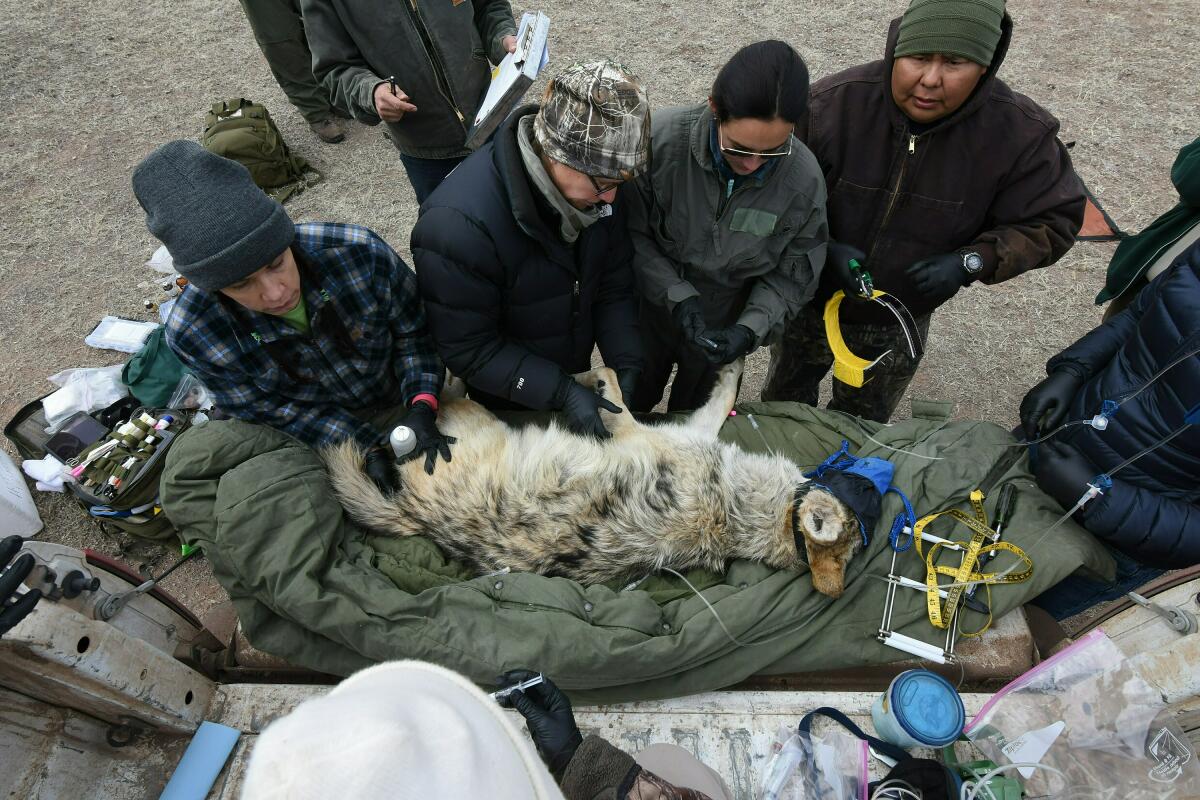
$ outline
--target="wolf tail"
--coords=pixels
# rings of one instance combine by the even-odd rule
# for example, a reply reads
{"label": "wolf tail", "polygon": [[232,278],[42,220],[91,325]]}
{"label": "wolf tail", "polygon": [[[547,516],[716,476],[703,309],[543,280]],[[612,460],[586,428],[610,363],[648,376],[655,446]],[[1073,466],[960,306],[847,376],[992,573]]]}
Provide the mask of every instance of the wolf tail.
{"label": "wolf tail", "polygon": [[405,523],[411,518],[400,499],[405,495],[403,485],[391,496],[383,494],[363,470],[364,458],[363,450],[350,438],[322,450],[332,486],[343,507],[355,521],[371,529],[401,536],[412,535],[421,532]]}

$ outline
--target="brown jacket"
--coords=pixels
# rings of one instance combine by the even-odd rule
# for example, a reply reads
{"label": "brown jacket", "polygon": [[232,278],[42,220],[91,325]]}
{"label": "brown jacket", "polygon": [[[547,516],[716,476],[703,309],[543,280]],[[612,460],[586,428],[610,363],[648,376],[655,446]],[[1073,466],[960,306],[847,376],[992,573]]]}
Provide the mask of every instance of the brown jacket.
{"label": "brown jacket", "polygon": [[567,766],[560,780],[560,785],[566,800],[709,800],[708,796],[695,790],[675,786],[639,766],[633,757],[597,736],[589,735],[583,741]]}
{"label": "brown jacket", "polygon": [[[920,133],[909,131],[910,122],[891,97],[890,75],[900,19],[892,21],[884,60],[856,66],[814,83],[806,129],[797,132],[816,156],[826,177],[830,239],[855,246],[867,253],[867,267],[878,288],[898,296],[917,316],[931,311],[936,304],[907,287],[902,269],[920,259],[962,249],[978,251],[985,261],[980,280],[990,285],[1056,262],[1072,245],[1082,222],[1086,197],[1064,146],[1057,140],[1058,120],[1030,99],[1010,89],[997,75],[1011,41],[1012,21],[1006,14],[994,61],[969,100],[956,112]],[[895,322],[891,315],[873,303],[843,304],[842,320],[863,323]],[[822,306],[827,297],[815,298]]]}

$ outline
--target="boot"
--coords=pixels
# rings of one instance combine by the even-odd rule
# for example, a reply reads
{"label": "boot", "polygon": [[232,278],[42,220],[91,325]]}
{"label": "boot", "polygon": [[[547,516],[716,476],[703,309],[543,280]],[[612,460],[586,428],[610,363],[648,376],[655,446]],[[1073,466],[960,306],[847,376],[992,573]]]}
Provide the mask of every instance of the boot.
{"label": "boot", "polygon": [[341,121],[335,118],[331,118],[318,122],[310,123],[309,127],[321,140],[327,143],[340,143],[345,139],[346,131]]}

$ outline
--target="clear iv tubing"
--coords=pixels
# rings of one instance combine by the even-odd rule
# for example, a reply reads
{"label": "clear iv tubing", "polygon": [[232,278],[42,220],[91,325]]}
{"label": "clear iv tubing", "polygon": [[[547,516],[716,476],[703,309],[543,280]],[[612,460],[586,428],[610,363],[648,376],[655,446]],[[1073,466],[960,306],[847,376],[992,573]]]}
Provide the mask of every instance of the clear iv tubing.
{"label": "clear iv tubing", "polygon": [[728,629],[716,610],[702,594],[680,573],[668,567],[663,567],[663,571],[670,572],[684,582],[688,587],[705,605],[717,621],[719,626],[732,643],[740,647],[758,646],[767,644],[790,635],[802,629],[814,620],[821,612],[825,610],[826,606],[819,608],[807,619],[799,625],[768,638],[752,642],[743,642],[736,638]]}
{"label": "clear iv tubing", "polygon": [[1097,417],[1109,418],[1117,412],[1121,406],[1137,397],[1152,385],[1167,372],[1190,357],[1200,354],[1200,348],[1195,348],[1178,357],[1162,368],[1138,388],[1114,401],[1115,408],[1110,412],[1106,413],[1102,410],[1100,414],[1091,419],[1075,420],[1064,423],[1052,431],[1035,439],[999,445],[1003,447],[1022,447],[1040,443],[1055,436],[1066,428],[1081,424],[1090,425],[1102,431],[1104,427],[1093,424]]}
{"label": "clear iv tubing", "polygon": [[[1087,490],[1069,510],[1047,529],[1041,535],[1027,550],[1032,550],[1039,546],[1046,537],[1080,509],[1093,498],[1103,493],[1101,489],[1089,483]],[[1112,469],[1103,474],[1109,478],[1116,473],[1138,459],[1168,442],[1188,428],[1191,424],[1185,423],[1184,425],[1125,460]],[[938,585],[941,590],[961,587],[967,587],[986,582],[984,581],[970,581],[966,582]],[[1018,561],[993,577],[999,578],[1007,575],[1014,571],[1021,562]]]}
{"label": "clear iv tubing", "polygon": [[[1073,420],[1064,423],[1053,430],[1034,439],[1010,443],[998,443],[994,445],[1002,448],[1025,447],[1043,442],[1058,435],[1064,429],[1078,425],[1089,425],[1101,430],[1105,428],[1094,424],[1097,417],[1111,418],[1121,406],[1137,397],[1159,379],[1163,374],[1192,356],[1200,355],[1200,348],[1196,348],[1178,357],[1157,372],[1140,387],[1114,401],[1116,408],[1107,414],[1103,412],[1092,419]],[[941,460],[945,457],[927,455],[885,444],[864,431],[864,435],[872,442],[889,450],[928,460]]]}

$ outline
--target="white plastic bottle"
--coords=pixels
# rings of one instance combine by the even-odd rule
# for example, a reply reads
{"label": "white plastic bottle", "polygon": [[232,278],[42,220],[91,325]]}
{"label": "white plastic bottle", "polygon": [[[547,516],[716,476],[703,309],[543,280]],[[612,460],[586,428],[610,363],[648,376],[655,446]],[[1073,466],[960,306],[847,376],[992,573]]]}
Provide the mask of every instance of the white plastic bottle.
{"label": "white plastic bottle", "polygon": [[29,490],[20,471],[5,452],[0,451],[0,539],[13,534],[26,538],[31,537],[42,529],[43,525]]}
{"label": "white plastic bottle", "polygon": [[408,455],[415,449],[417,442],[415,434],[411,428],[403,425],[397,425],[391,432],[389,438],[389,442],[397,461]]}

